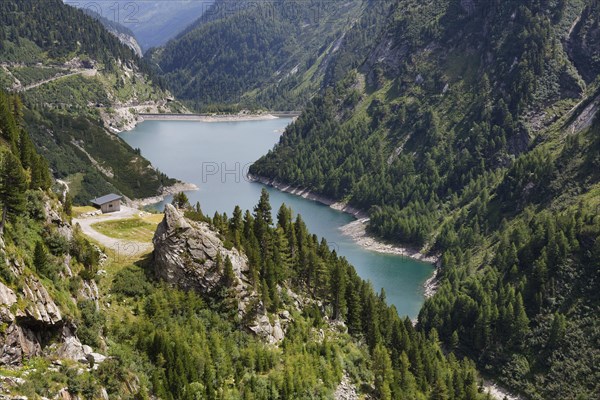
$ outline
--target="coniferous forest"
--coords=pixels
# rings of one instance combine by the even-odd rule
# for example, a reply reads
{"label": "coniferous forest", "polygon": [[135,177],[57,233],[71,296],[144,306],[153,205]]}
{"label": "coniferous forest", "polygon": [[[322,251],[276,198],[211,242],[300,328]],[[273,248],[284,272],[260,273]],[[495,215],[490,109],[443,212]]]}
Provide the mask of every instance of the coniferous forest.
{"label": "coniferous forest", "polygon": [[[396,51],[407,60],[400,65],[369,60],[313,100],[272,151],[251,167],[253,174],[310,189],[369,211],[371,233],[391,241],[406,244],[440,256],[440,291],[424,305],[418,324],[425,332],[435,328],[445,344],[475,359],[480,367],[533,398],[587,398],[597,393],[597,329],[599,264],[596,256],[598,243],[598,116],[583,127],[578,124],[578,115],[598,98],[597,70],[589,74],[595,50],[582,51],[582,44],[597,40],[595,4],[568,2],[530,2],[488,2],[468,12],[455,2],[429,2],[445,4],[435,25],[419,25],[421,13],[394,15],[386,36],[398,42],[388,56]],[[486,50],[487,60],[468,57],[483,50],[469,47],[474,39]],[[564,20],[581,10],[583,20],[576,21],[572,31]],[[426,52],[421,45],[432,41],[441,47],[430,44]]]}

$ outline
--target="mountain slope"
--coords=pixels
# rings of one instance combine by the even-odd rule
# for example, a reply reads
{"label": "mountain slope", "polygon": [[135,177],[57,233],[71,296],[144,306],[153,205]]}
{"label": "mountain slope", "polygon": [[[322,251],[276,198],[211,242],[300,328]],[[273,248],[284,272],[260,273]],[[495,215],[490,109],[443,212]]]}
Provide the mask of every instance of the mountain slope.
{"label": "mountain slope", "polygon": [[220,0],[201,18],[163,48],[155,50],[151,55],[174,93],[197,108],[228,106],[280,109],[293,109],[303,104],[322,86],[324,73],[347,31],[370,4],[365,1],[300,3],[284,0],[262,3]]}
{"label": "mountain slope", "polygon": [[[598,240],[597,212],[598,192],[596,125],[589,128],[598,102],[598,71],[595,65],[598,9],[595,2],[567,1],[542,3],[535,1],[397,1],[380,36],[369,43],[347,38],[338,54],[365,54],[364,58],[309,104],[301,117],[287,130],[274,150],[251,166],[250,173],[306,188],[370,211],[369,231],[384,238],[442,255],[441,290],[424,308],[419,321],[425,331],[435,328],[447,344],[479,361],[479,365],[531,398],[593,398],[599,396],[596,338],[600,305],[596,296],[598,265],[594,255]],[[579,359],[574,348],[589,348],[579,367],[570,367]]]}
{"label": "mountain slope", "polygon": [[118,38],[122,43],[131,48],[138,57],[143,57],[143,52],[140,46],[135,37],[134,33],[128,28],[122,25],[117,22],[112,21],[98,13],[90,9],[83,8],[84,12],[100,22],[108,31]]}
{"label": "mountain slope", "polygon": [[[20,386],[20,393],[32,396],[46,394],[50,386],[43,386],[51,374],[49,360],[61,359],[64,364],[63,376],[71,376],[73,386],[82,384],[90,375],[91,367],[89,362],[103,361],[106,357],[81,344],[92,345],[99,351],[93,329],[84,322],[94,316],[97,299],[97,287],[94,278],[99,265],[101,253],[99,249],[88,242],[69,222],[71,209],[67,203],[61,203],[49,189],[51,184],[47,163],[35,150],[28,134],[23,128],[18,97],[0,91],[0,207],[2,211],[2,228],[0,232],[0,326],[2,330],[0,337],[0,373],[2,396],[12,392],[14,386]],[[27,382],[18,376],[30,374]],[[56,393],[61,389],[54,386],[52,390]],[[24,362],[29,368],[20,369]]]}
{"label": "mountain slope", "polygon": [[[79,229],[68,222],[73,211],[67,202],[61,204],[49,190],[50,180],[35,180],[44,163],[31,163],[38,157],[22,128],[17,97],[0,93],[0,206],[7,222],[0,231],[0,373],[2,396],[10,398],[159,398],[163,399],[276,398],[331,398],[339,392],[385,399],[399,398],[420,399],[436,396],[472,400],[485,400],[486,396],[478,393],[477,375],[472,362],[444,355],[435,334],[428,336],[416,331],[410,320],[401,321],[396,311],[386,305],[384,294],[376,295],[369,284],[360,279],[352,267],[309,232],[299,216],[293,222],[291,209],[281,208],[274,226],[267,191],[263,193],[253,214],[236,209],[231,219],[217,213],[213,219],[204,217],[199,207],[179,210],[169,204],[153,239],[156,249],[151,258],[132,261],[115,251],[103,252],[84,238]],[[262,335],[269,328],[273,340],[267,343]],[[165,285],[153,277],[152,272],[172,285]]]}
{"label": "mountain slope", "polygon": [[85,203],[95,196],[114,191],[123,193],[129,197],[146,197],[156,195],[161,187],[175,182],[154,170],[139,154],[114,135],[114,130],[133,127],[139,112],[177,110],[178,105],[165,99],[171,96],[160,87],[160,80],[151,74],[143,61],[138,58],[132,50],[123,44],[97,21],[84,13],[57,0],[41,2],[26,2],[6,1],[0,4],[2,24],[0,31],[0,53],[4,61],[0,75],[10,89],[21,93],[25,107],[25,122],[37,146],[50,162],[55,176],[71,182],[76,203]]}

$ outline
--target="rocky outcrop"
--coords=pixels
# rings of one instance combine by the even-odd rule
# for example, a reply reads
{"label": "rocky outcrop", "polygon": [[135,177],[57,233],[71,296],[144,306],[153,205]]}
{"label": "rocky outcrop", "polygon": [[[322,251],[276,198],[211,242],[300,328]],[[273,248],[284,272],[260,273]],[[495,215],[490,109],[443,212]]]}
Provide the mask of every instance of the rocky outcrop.
{"label": "rocky outcrop", "polygon": [[46,224],[55,226],[60,235],[66,239],[71,240],[73,236],[73,230],[71,225],[67,222],[63,220],[61,214],[56,208],[52,206],[51,200],[44,194],[44,211],[46,219]]}
{"label": "rocky outcrop", "polygon": [[[167,205],[165,209],[165,217],[158,227],[153,240],[155,248],[154,252],[155,270],[158,277],[183,289],[191,289],[206,294],[210,294],[221,287],[223,279],[223,262],[227,257],[231,260],[234,272],[237,278],[237,284],[234,288],[238,292],[240,301],[256,295],[250,287],[245,274],[248,270],[248,260],[235,249],[228,250],[216,233],[209,228],[207,224],[188,221],[173,205]],[[217,265],[219,253],[221,258],[221,265]],[[242,306],[239,311],[244,311]]]}
{"label": "rocky outcrop", "polygon": [[[0,324],[5,326],[4,334],[0,336],[0,365],[16,365],[21,363],[23,359],[40,355],[45,344],[62,329],[64,322],[60,310],[54,302],[43,285],[35,278],[30,276],[26,278],[22,288],[17,294],[11,289],[0,282]],[[17,302],[25,305],[23,309],[19,308]]]}
{"label": "rocky outcrop", "polygon": [[[184,290],[193,290],[207,296],[217,295],[227,288],[227,295],[235,297],[238,305],[238,313],[241,319],[247,321],[247,328],[268,342],[275,343],[283,339],[286,319],[266,315],[260,297],[250,283],[248,259],[235,248],[230,249],[226,248],[216,232],[212,231],[207,224],[190,221],[184,218],[183,214],[170,204],[165,207],[165,217],[158,227],[153,240],[155,250],[153,254],[155,273],[159,278]],[[228,284],[224,274],[224,262],[228,257],[231,261],[235,276],[234,283],[229,283],[229,287],[223,287]]]}
{"label": "rocky outcrop", "polygon": [[584,8],[579,16],[575,19],[565,42],[566,51],[579,73],[588,84],[593,82],[600,72],[600,30],[598,13],[600,6],[596,3],[592,2],[589,6]]}
{"label": "rocky outcrop", "polygon": [[15,317],[11,311],[12,306],[17,302],[17,298],[13,290],[12,290],[0,282],[0,321],[14,321]]}
{"label": "rocky outcrop", "polygon": [[334,400],[358,400],[359,396],[358,397],[358,392],[356,388],[352,383],[348,375],[345,373],[334,394]]}
{"label": "rocky outcrop", "polygon": [[[52,353],[60,358],[67,358],[91,364],[90,357],[96,363],[103,361],[104,356],[95,353],[87,346],[82,346],[75,334],[75,328],[64,318],[60,309],[40,279],[25,268],[26,263],[16,255],[5,249],[4,242],[0,241],[0,257],[4,257],[8,268],[14,276],[18,278],[19,284],[12,287],[0,282],[0,365],[8,365],[15,366],[19,365],[26,359],[42,355],[46,353]],[[72,238],[73,233],[71,225],[61,219],[60,211],[61,204],[52,204],[48,196],[44,197],[46,226],[56,228],[59,234],[68,239]],[[83,356],[73,353],[73,349],[77,344],[81,349]],[[66,347],[61,351],[55,351],[56,347]],[[68,254],[65,258],[66,266],[69,262]],[[92,282],[91,288],[97,289]]]}
{"label": "rocky outcrop", "polygon": [[98,364],[103,362],[106,358],[104,355],[94,352],[90,346],[84,345],[80,342],[78,338],[74,336],[67,336],[55,352],[58,357],[62,359],[67,359],[84,363],[89,363],[92,367],[96,368]]}
{"label": "rocky outcrop", "polygon": [[25,279],[22,290],[22,298],[26,301],[27,305],[24,311],[18,311],[16,317],[22,325],[42,325],[50,327],[61,325],[63,321],[61,313],[58,307],[48,293],[46,289],[37,278],[30,276]]}
{"label": "rocky outcrop", "polygon": [[114,30],[109,30],[112,34],[116,36],[120,41],[122,43],[130,48],[135,52],[138,57],[143,57],[143,53],[141,48],[134,36],[121,32]]}

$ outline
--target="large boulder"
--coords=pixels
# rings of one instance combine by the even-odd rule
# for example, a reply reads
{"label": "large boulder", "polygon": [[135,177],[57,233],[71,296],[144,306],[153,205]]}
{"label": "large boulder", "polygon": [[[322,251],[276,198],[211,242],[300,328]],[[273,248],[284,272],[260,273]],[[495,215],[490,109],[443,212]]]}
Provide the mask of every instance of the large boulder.
{"label": "large boulder", "polygon": [[[190,221],[186,220],[181,212],[171,205],[167,205],[165,209],[165,217],[158,227],[153,240],[154,246],[154,264],[156,273],[158,277],[183,289],[190,290],[190,289],[209,294],[222,287],[224,261],[228,256],[232,263],[237,282],[233,288],[240,293],[252,291],[245,273],[249,270],[247,257],[234,248],[230,250],[226,248],[216,232],[211,230],[207,224]],[[219,253],[222,261],[219,267],[217,261]]]}
{"label": "large boulder", "polygon": [[[247,328],[270,343],[276,343],[284,338],[284,330],[277,316],[269,318],[266,314],[260,297],[251,284],[248,276],[249,270],[248,259],[235,248],[227,249],[218,235],[206,224],[187,220],[181,212],[171,205],[166,205],[164,220],[159,224],[153,240],[154,246],[153,254],[155,273],[159,278],[184,290],[192,290],[207,296],[221,294],[225,288],[228,296],[234,297],[237,302],[240,320],[246,321]],[[231,260],[236,281],[228,287],[223,268],[226,257]],[[222,263],[218,263],[219,253]]]}

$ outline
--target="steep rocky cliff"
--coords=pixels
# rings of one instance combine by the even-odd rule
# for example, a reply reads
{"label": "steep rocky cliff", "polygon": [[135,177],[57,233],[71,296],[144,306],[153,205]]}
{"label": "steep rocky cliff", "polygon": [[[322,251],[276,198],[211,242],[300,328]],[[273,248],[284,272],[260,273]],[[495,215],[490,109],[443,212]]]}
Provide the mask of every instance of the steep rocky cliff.
{"label": "steep rocky cliff", "polygon": [[[35,267],[13,247],[8,245],[0,238],[0,256],[10,278],[10,284],[0,281],[0,366],[19,366],[25,361],[38,356],[51,355],[55,358],[66,359],[88,363],[91,355],[95,362],[101,362],[105,357],[95,352],[88,346],[83,346],[76,334],[77,327],[71,316],[66,316],[39,274]],[[66,242],[73,238],[73,230],[70,224],[62,218],[57,208],[60,204],[52,204],[52,200],[45,196],[43,223],[46,230],[56,229],[57,235]],[[62,270],[60,274],[66,278],[74,276],[70,266],[71,256],[65,253],[58,260]],[[92,283],[85,282],[84,287],[96,286]],[[74,297],[70,301],[77,302]],[[87,296],[83,290],[82,296]]]}

